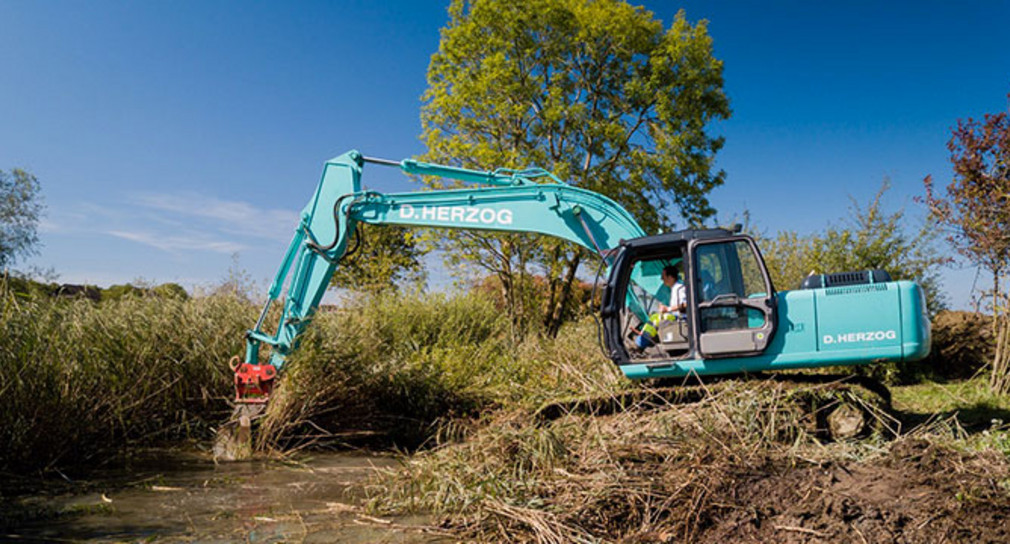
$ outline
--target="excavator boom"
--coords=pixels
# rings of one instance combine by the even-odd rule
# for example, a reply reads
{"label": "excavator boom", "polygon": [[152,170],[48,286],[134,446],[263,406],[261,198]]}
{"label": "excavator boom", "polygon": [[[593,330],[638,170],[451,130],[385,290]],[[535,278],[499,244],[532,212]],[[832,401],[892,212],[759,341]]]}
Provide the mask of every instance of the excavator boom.
{"label": "excavator boom", "polygon": [[[570,241],[604,257],[624,239],[638,238],[646,235],[625,209],[605,196],[561,183],[535,183],[538,178],[558,179],[541,169],[480,171],[408,160],[398,162],[367,158],[356,151],[350,151],[327,162],[315,193],[303,210],[292,240],[269,290],[269,297],[254,328],[247,333],[245,359],[234,363],[237,402],[262,403],[269,398],[273,381],[297,345],[298,339],[316,311],[340,260],[344,255],[359,223],[382,225],[401,225],[545,234]],[[407,175],[433,176],[478,185],[470,188],[387,194],[362,190],[361,175],[366,164],[397,166]],[[282,315],[272,335],[262,329],[272,301],[280,299],[285,284],[287,288]],[[259,350],[264,343],[271,348],[269,361],[261,364]]]}

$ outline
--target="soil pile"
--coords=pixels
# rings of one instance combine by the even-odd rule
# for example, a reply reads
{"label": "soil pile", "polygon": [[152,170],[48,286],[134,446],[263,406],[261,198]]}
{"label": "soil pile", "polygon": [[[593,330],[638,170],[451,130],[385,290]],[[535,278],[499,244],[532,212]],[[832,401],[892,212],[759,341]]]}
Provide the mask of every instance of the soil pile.
{"label": "soil pile", "polygon": [[943,311],[936,315],[932,323],[933,344],[930,356],[918,365],[929,370],[940,377],[948,379],[964,379],[971,378],[991,360],[995,346],[993,339],[991,317],[977,313],[960,311]]}
{"label": "soil pile", "polygon": [[1006,459],[992,452],[969,455],[942,448],[923,440],[904,440],[895,443],[887,456],[866,463],[829,461],[814,466],[790,468],[781,466],[762,473],[741,474],[738,487],[728,496],[715,499],[723,506],[715,507],[707,527],[700,536],[699,542],[891,542],[914,543],[959,542],[1009,542],[1010,534],[1007,520],[1010,515]]}

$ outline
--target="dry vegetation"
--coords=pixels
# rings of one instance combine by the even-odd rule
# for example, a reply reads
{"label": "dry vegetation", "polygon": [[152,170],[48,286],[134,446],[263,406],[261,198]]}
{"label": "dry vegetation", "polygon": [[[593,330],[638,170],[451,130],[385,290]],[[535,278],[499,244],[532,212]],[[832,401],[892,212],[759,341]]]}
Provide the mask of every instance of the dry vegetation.
{"label": "dry vegetation", "polygon": [[886,431],[850,443],[823,442],[800,405],[809,403],[809,395],[831,395],[830,389],[794,388],[774,382],[724,382],[712,388],[697,403],[636,406],[609,416],[570,415],[537,425],[529,412],[517,411],[490,416],[465,441],[447,444],[405,460],[404,467],[373,483],[371,507],[379,512],[425,511],[442,515],[443,525],[467,541],[518,542],[703,542],[778,541],[872,542],[1005,541],[1010,535],[1000,520],[1010,513],[1010,444],[1005,426],[995,427],[969,450],[954,421],[933,422],[892,441]]}
{"label": "dry vegetation", "polygon": [[215,296],[189,299],[153,296],[131,296],[98,304],[85,298],[68,299],[19,295],[2,283],[0,295],[0,389],[0,472],[22,474],[45,469],[94,464],[132,447],[207,436],[211,427],[231,410],[223,400],[231,378],[222,362],[241,348],[242,331],[255,316],[255,309],[232,296]]}
{"label": "dry vegetation", "polygon": [[[627,395],[630,386],[596,348],[593,321],[568,323],[557,338],[513,337],[502,313],[484,297],[425,296],[415,300],[378,296],[341,310],[321,313],[294,357],[259,432],[261,448],[279,451],[348,444],[406,448],[403,467],[369,483],[370,507],[377,513],[428,512],[440,518],[442,527],[466,541],[588,542],[845,541],[1007,541],[1004,521],[1010,513],[1010,400],[985,393],[984,379],[896,387],[893,416],[832,386],[732,380],[684,389],[680,397]],[[226,360],[242,349],[242,331],[255,319],[256,307],[228,294],[185,299],[147,294],[100,302],[17,296],[3,289],[0,383],[0,470],[9,476],[96,463],[138,447],[208,438],[230,409],[231,385]],[[823,413],[842,397],[878,416],[877,430],[847,443],[826,440]],[[935,336],[954,339],[937,351],[958,366],[978,364],[986,341],[964,341],[986,326],[955,315]],[[540,410],[547,402],[586,397],[615,399],[605,415],[587,415],[577,402],[555,404],[572,410]]]}

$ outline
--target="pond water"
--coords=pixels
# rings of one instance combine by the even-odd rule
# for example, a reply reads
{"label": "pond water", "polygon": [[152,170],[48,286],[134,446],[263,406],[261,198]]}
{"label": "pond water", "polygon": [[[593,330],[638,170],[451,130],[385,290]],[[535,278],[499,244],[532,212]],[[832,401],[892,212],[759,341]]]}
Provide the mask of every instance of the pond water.
{"label": "pond water", "polygon": [[88,480],[72,486],[18,497],[7,504],[23,513],[6,521],[0,540],[20,542],[247,542],[348,542],[428,543],[444,541],[424,527],[425,518],[375,518],[362,511],[363,496],[360,486],[376,469],[395,466],[395,458],[380,456],[326,453],[294,463],[261,460],[218,464],[203,454],[174,452],[150,455],[126,468],[91,474]]}

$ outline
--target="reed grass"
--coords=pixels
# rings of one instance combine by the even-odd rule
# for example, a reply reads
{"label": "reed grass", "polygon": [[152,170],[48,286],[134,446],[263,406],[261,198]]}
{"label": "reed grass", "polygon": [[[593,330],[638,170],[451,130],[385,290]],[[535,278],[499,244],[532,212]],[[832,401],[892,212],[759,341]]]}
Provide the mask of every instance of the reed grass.
{"label": "reed grass", "polygon": [[497,406],[534,406],[546,399],[565,394],[592,393],[614,390],[622,384],[619,373],[594,345],[585,345],[593,333],[591,321],[571,324],[555,340],[532,335],[519,341],[510,335],[506,319],[490,300],[474,295],[429,294],[404,299],[393,295],[380,295],[358,301],[341,310],[319,314],[297,352],[290,358],[289,370],[276,394],[260,429],[260,448],[288,449],[310,443],[314,445],[371,432],[386,438],[385,444],[412,449],[440,436],[458,435],[456,431],[466,427],[465,420]]}
{"label": "reed grass", "polygon": [[[184,439],[207,440],[231,412],[232,381],[227,361],[244,350],[244,332],[256,319],[257,307],[229,289],[191,298],[167,297],[144,291],[97,302],[83,298],[63,298],[44,293],[27,294],[0,283],[0,377],[0,459],[0,472],[33,471],[94,464],[136,447],[161,445]],[[534,406],[550,396],[607,391],[620,386],[619,374],[598,350],[584,342],[595,333],[591,322],[571,324],[556,340],[532,336],[518,340],[511,335],[505,318],[490,300],[476,295],[416,295],[407,297],[381,294],[351,302],[340,309],[319,312],[290,361],[257,435],[260,449],[285,451],[306,446],[359,444],[411,448],[464,433],[469,420],[496,406]]]}
{"label": "reed grass", "polygon": [[91,300],[18,295],[0,284],[0,445],[0,472],[18,472],[96,463],[134,446],[188,438],[207,438],[213,425],[227,415],[231,378],[225,361],[242,347],[242,331],[255,317],[255,309],[236,297],[220,295],[186,300],[153,296],[130,296],[97,304]]}

